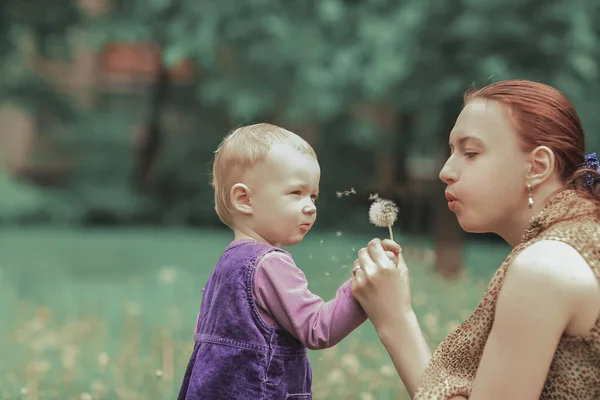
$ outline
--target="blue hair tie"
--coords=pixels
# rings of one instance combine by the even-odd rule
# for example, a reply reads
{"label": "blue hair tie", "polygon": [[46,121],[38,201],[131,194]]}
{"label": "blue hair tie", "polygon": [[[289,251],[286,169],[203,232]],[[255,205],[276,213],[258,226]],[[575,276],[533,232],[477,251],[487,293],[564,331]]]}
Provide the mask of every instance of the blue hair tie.
{"label": "blue hair tie", "polygon": [[[600,162],[595,152],[591,153],[585,154],[585,160],[583,166],[586,169],[594,170],[600,173]],[[595,175],[591,173],[584,174],[584,181],[587,186],[593,187],[597,179]]]}

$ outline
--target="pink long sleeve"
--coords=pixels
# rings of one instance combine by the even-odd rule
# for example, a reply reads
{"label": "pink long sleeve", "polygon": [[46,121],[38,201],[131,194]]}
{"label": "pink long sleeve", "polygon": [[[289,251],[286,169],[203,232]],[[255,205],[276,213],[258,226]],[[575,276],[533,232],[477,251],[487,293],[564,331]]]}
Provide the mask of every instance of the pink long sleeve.
{"label": "pink long sleeve", "polygon": [[309,291],[305,274],[295,264],[291,257],[279,252],[272,252],[263,257],[257,264],[254,277],[254,288],[255,300],[261,314],[268,324],[278,324],[295,337],[306,347],[313,350],[328,348],[336,344],[366,320],[367,317],[359,303],[352,296],[350,279],[338,288],[335,298],[327,302]]}

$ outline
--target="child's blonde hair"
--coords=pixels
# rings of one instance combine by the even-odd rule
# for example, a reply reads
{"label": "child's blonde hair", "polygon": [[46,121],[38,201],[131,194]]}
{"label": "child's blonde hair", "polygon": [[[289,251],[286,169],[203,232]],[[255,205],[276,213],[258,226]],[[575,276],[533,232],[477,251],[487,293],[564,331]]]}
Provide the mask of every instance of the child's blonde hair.
{"label": "child's blonde hair", "polygon": [[294,133],[272,124],[261,123],[237,128],[225,137],[215,152],[215,156],[213,164],[212,181],[211,183],[215,191],[215,209],[221,221],[232,228],[232,213],[230,197],[230,191],[233,185],[237,183],[242,179],[245,172],[263,162],[266,158],[272,146],[278,143],[288,143],[304,154],[317,158],[316,154],[311,146],[303,139]]}

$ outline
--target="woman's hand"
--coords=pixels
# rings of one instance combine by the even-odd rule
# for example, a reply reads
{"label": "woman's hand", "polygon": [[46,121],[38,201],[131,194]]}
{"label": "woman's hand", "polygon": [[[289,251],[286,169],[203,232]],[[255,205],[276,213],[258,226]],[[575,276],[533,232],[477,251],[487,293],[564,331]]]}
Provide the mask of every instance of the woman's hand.
{"label": "woman's hand", "polygon": [[366,248],[361,248],[358,253],[358,258],[353,265],[352,293],[369,317],[376,329],[384,326],[387,321],[391,321],[412,313],[411,297],[410,292],[408,270],[402,255],[400,246],[392,240],[387,239],[382,242],[378,239],[372,239]]}

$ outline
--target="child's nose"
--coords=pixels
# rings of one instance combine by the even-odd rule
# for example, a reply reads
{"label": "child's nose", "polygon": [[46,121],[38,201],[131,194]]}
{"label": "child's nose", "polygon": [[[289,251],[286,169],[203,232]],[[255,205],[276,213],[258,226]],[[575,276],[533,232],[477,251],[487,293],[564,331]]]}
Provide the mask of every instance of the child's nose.
{"label": "child's nose", "polygon": [[310,205],[307,205],[303,207],[303,213],[310,215],[314,214],[316,211],[316,207],[315,205],[311,203]]}

